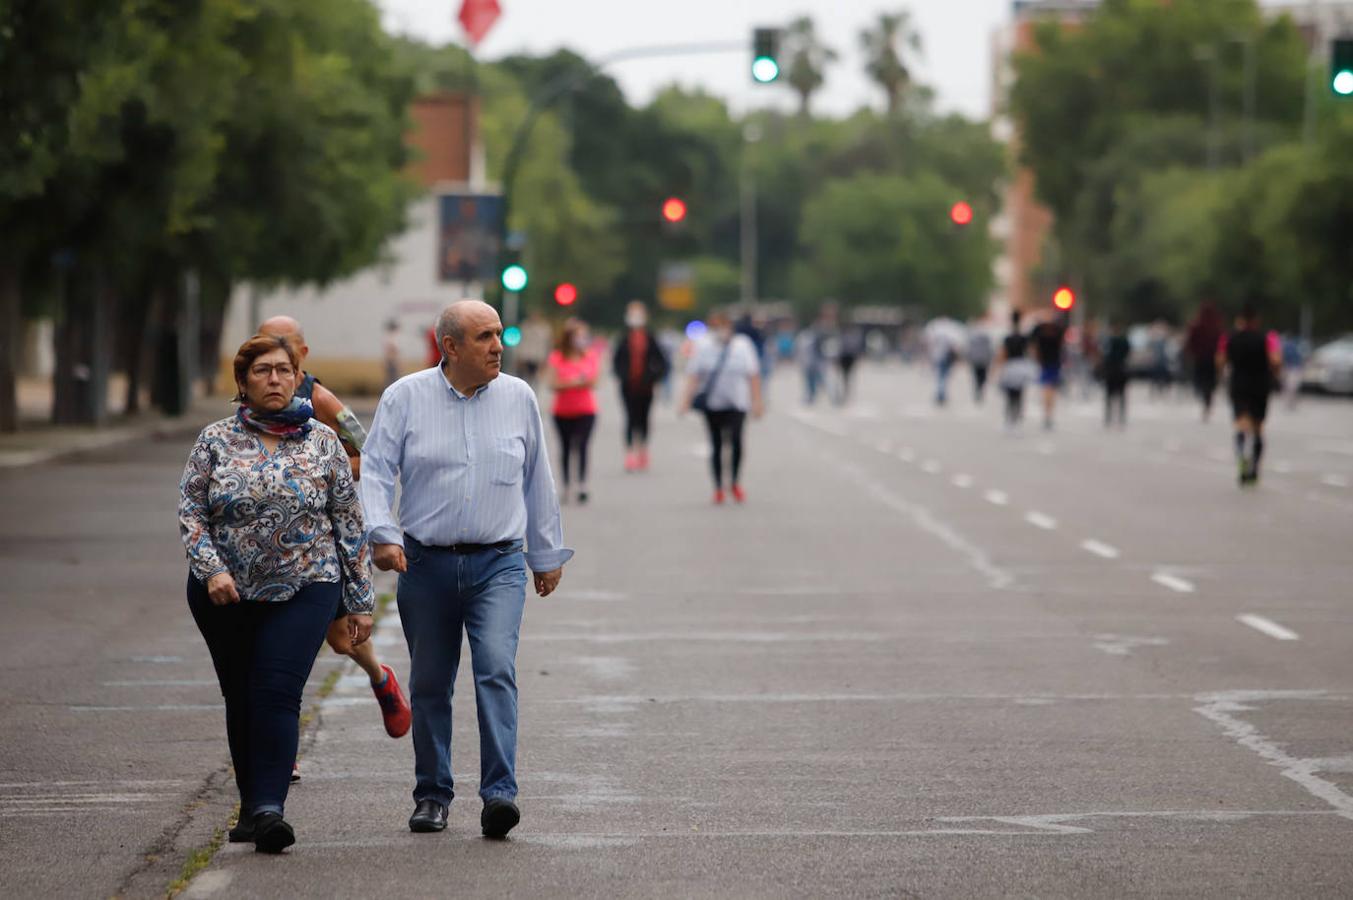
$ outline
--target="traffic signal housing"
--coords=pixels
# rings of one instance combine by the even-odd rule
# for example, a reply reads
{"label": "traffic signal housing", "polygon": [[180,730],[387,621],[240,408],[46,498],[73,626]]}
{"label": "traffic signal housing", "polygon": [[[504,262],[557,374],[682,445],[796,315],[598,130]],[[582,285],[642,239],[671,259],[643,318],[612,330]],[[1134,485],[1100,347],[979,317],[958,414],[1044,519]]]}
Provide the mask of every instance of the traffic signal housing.
{"label": "traffic signal housing", "polygon": [[1333,40],[1331,48],[1331,64],[1330,85],[1333,92],[1341,98],[1353,98],[1353,38],[1341,38]]}
{"label": "traffic signal housing", "polygon": [[778,80],[782,71],[778,59],[781,30],[770,28],[756,28],[753,32],[753,54],[751,68],[753,82],[760,84],[769,84]]}

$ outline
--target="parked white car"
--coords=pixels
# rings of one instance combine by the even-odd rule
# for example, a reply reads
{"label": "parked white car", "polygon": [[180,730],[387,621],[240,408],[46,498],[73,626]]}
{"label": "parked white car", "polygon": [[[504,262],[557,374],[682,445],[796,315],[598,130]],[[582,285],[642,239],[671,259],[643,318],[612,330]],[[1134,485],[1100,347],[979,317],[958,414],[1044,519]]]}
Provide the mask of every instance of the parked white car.
{"label": "parked white car", "polygon": [[1336,394],[1353,394],[1353,334],[1343,336],[1316,349],[1302,370],[1301,385],[1302,390],[1313,390]]}

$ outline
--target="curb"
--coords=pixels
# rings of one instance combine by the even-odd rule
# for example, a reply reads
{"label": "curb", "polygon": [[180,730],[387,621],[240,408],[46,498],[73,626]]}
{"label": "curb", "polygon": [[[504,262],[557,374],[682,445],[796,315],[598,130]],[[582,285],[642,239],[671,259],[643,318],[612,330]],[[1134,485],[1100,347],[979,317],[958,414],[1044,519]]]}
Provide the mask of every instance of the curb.
{"label": "curb", "polygon": [[51,446],[9,450],[0,448],[0,470],[20,468],[48,463],[79,455],[122,446],[140,439],[165,440],[178,439],[194,435],[211,420],[199,421],[198,417],[173,420],[167,419],[144,424],[115,426],[106,430],[94,430],[66,435],[58,446]]}

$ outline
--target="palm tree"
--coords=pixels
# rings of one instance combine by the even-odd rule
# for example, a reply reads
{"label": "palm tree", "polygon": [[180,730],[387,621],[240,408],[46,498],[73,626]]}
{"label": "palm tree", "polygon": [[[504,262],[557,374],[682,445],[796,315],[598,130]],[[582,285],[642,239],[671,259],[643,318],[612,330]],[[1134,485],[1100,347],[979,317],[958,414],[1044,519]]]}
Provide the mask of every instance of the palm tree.
{"label": "palm tree", "polygon": [[787,82],[800,97],[799,113],[803,116],[809,115],[811,97],[825,83],[825,67],[837,59],[838,55],[835,50],[822,43],[816,35],[813,20],[808,17],[800,17],[792,22],[785,31],[784,55],[788,63],[786,77]]}
{"label": "palm tree", "polygon": [[910,62],[922,53],[922,38],[914,26],[909,10],[900,10],[891,14],[880,14],[875,25],[862,31],[860,35],[861,44],[866,56],[866,72],[883,90],[887,98],[887,108],[890,115],[897,113],[912,82]]}

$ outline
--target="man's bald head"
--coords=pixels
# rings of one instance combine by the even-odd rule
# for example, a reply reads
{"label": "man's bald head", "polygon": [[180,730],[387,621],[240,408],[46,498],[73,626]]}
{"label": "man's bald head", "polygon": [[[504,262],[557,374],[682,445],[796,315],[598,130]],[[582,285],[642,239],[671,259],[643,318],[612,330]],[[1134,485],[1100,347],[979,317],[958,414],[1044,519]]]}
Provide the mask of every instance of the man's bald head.
{"label": "man's bald head", "polygon": [[297,349],[303,360],[308,354],[308,349],[300,323],[295,318],[284,315],[278,315],[270,318],[261,323],[258,330],[259,334],[288,339]]}
{"label": "man's bald head", "polygon": [[498,314],[491,305],[479,300],[468,299],[455,302],[445,308],[439,317],[436,326],[436,336],[440,347],[448,336],[458,344],[464,341],[466,333],[472,328],[472,324],[482,319],[498,320]]}

